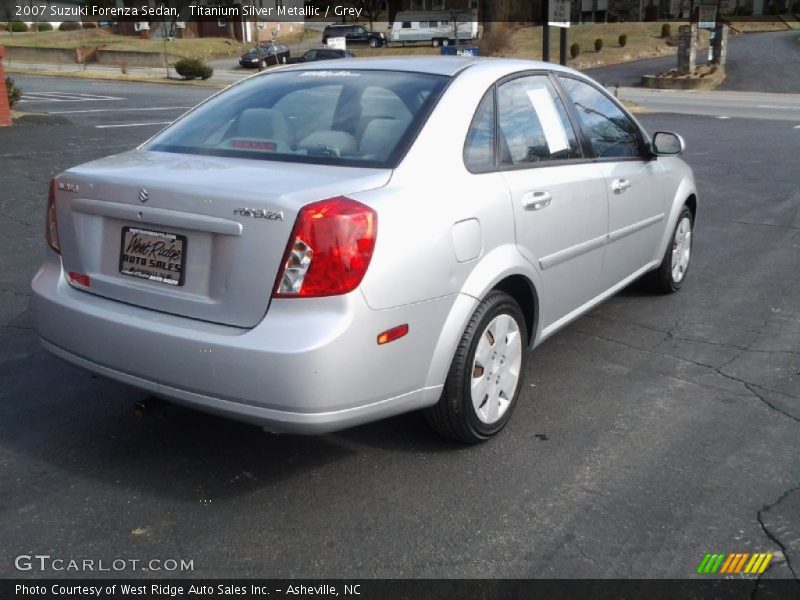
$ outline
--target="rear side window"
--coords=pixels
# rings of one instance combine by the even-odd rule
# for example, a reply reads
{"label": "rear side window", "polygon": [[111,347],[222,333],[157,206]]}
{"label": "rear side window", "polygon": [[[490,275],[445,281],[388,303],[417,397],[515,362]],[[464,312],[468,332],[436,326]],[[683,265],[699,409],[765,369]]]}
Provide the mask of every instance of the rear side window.
{"label": "rear side window", "polygon": [[560,77],[560,83],[569,96],[577,111],[582,129],[588,138],[595,156],[602,158],[637,157],[641,155],[640,134],[637,125],[607,96],[589,84],[570,77]]}
{"label": "rear side window", "polygon": [[464,161],[468,170],[475,173],[489,171],[494,168],[495,126],[494,93],[493,88],[485,96],[479,106],[467,135],[464,151]]}
{"label": "rear side window", "polygon": [[499,86],[497,104],[500,145],[500,165],[520,165],[547,161],[579,158],[581,154],[577,138],[567,116],[565,108],[547,76],[541,74],[513,79]]}
{"label": "rear side window", "polygon": [[395,165],[401,158],[449,81],[449,77],[427,74],[381,71],[310,70],[281,72],[248,79],[215,97],[161,133],[148,144],[148,150],[310,163],[384,167]]}

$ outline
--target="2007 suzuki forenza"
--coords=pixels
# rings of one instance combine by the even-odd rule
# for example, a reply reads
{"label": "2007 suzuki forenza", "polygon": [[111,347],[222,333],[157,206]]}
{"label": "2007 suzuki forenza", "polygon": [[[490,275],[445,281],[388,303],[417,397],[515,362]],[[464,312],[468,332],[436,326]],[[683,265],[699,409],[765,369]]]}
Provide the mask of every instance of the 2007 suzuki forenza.
{"label": "2007 suzuki forenza", "polygon": [[69,169],[52,180],[46,222],[49,256],[33,280],[33,303],[38,332],[46,349],[72,363],[178,403],[261,425],[269,431],[313,433],[335,430],[417,409],[425,409],[434,429],[466,442],[484,441],[506,425],[519,395],[528,349],[643,274],[658,291],[673,292],[682,285],[689,263],[697,202],[692,170],[678,157],[684,146],[678,135],[659,131],[651,139],[620,104],[592,81],[574,71],[545,63],[453,57],[405,57],[298,65],[251,77],[211,98],[135,150]]}

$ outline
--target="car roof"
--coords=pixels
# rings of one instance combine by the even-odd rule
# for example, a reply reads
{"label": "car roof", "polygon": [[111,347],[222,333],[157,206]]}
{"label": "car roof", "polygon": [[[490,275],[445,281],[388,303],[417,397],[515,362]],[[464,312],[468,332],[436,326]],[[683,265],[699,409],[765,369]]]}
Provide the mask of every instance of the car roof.
{"label": "car roof", "polygon": [[462,56],[394,56],[386,57],[355,58],[344,63],[304,64],[280,67],[280,70],[377,70],[405,72],[427,73],[452,77],[467,69],[477,68],[481,70],[495,71],[498,78],[518,71],[535,70],[550,70],[578,74],[574,70],[555,64],[538,61]]}

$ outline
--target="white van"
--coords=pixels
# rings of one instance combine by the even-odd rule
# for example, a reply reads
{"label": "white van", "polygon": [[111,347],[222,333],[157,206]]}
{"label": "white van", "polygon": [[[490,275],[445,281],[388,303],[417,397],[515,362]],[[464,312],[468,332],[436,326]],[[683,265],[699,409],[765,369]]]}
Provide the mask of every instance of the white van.
{"label": "white van", "polygon": [[460,42],[468,42],[478,38],[478,23],[474,11],[461,11],[457,16],[457,39],[454,30],[453,13],[447,9],[439,11],[400,11],[396,14],[389,36],[389,41],[393,43],[414,43],[423,42],[428,43],[435,47],[444,46],[455,43],[456,39]]}

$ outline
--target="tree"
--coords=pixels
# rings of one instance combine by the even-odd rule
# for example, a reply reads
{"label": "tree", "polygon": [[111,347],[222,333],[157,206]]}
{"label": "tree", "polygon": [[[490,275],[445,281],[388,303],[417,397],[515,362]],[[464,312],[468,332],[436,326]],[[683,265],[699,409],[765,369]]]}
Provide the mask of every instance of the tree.
{"label": "tree", "polygon": [[353,5],[357,8],[362,9],[362,14],[366,16],[370,25],[371,30],[373,27],[374,21],[378,19],[378,18],[385,8],[385,0],[352,0]]}

